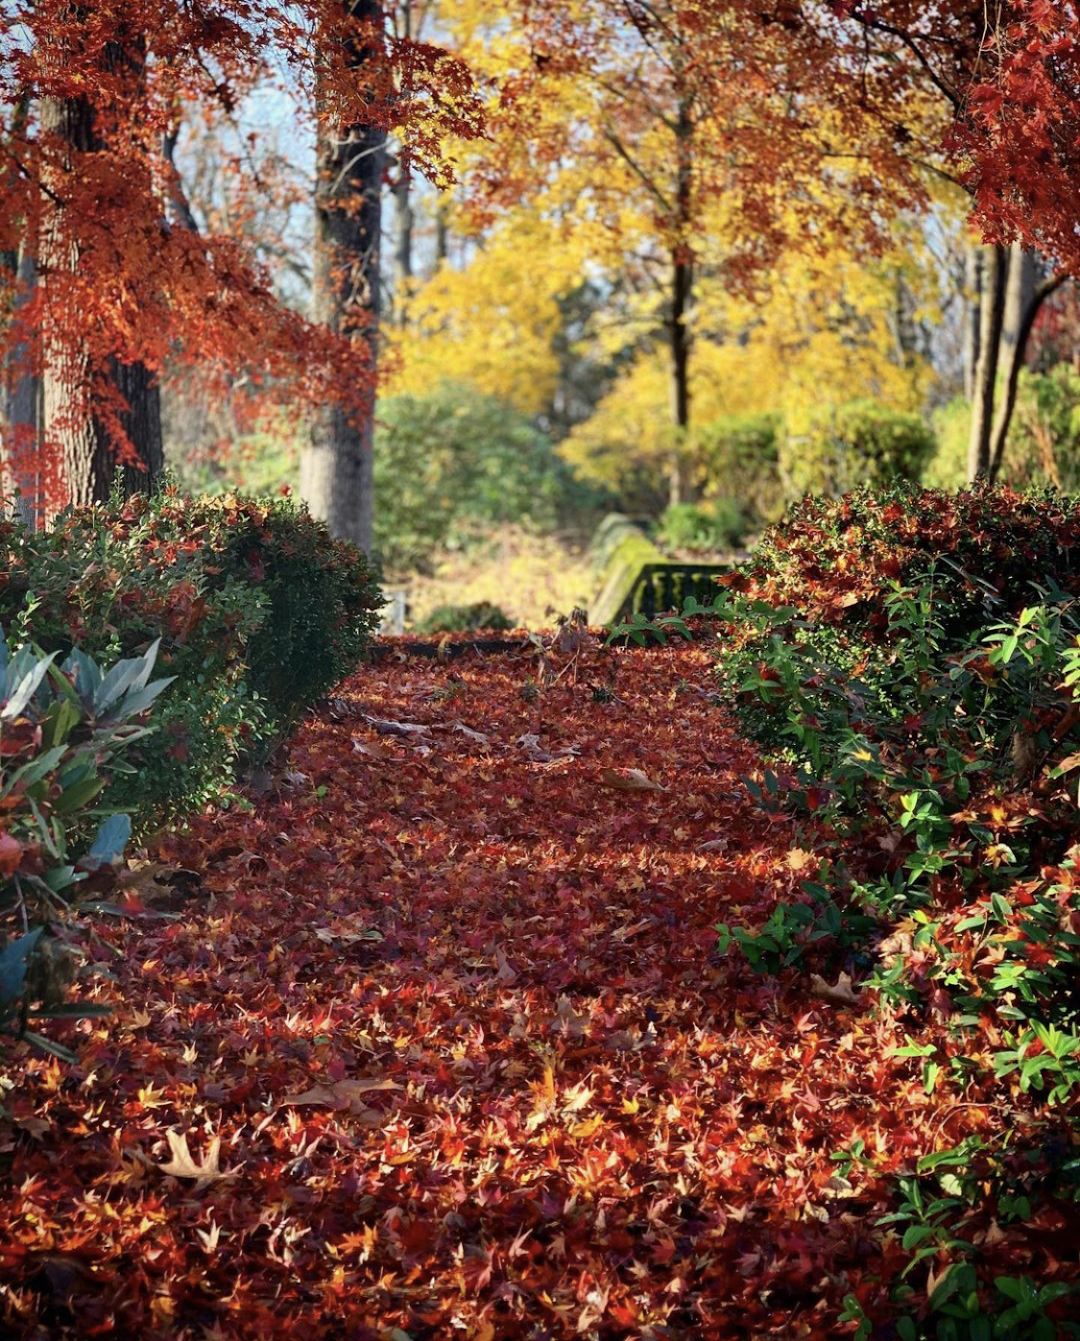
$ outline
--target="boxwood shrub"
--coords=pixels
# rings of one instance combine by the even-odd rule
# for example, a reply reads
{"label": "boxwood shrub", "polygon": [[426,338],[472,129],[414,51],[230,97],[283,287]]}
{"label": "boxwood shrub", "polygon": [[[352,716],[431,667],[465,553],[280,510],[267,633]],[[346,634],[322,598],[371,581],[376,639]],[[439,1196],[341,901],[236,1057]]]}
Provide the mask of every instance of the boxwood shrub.
{"label": "boxwood shrub", "polygon": [[358,663],[375,624],[381,599],[374,574],[358,550],[336,541],[303,508],[286,498],[267,502],[234,496],[188,499],[168,489],[152,499],[137,497],[112,506],[68,511],[49,532],[28,532],[16,523],[0,523],[0,620],[17,638],[65,655],[74,646],[100,659],[139,655],[160,637],[159,668],[178,682],[156,713],[157,731],[139,743],[127,760],[134,770],[111,781],[108,802],[132,813],[137,832],[180,817],[220,796],[231,787],[240,757],[264,755],[310,704]]}

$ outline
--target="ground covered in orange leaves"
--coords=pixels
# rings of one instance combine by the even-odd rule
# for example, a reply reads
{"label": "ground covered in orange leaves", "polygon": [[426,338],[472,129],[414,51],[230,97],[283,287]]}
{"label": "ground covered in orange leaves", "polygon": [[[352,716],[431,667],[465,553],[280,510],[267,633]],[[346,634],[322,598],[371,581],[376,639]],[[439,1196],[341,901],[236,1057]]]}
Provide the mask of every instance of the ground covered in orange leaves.
{"label": "ground covered in orange leaves", "polygon": [[8,1336],[25,1337],[384,1339],[823,1337],[851,1334],[841,1300],[852,1293],[869,1303],[907,1259],[875,1221],[886,1209],[887,1183],[829,1157],[862,1138],[880,1174],[965,1133],[953,1112],[935,1110],[912,1060],[887,1057],[903,1035],[818,979],[754,976],[741,956],[716,954],[718,921],[758,923],[819,867],[832,838],[756,810],[739,778],[761,766],[714,698],[715,649],[702,641],[687,647],[591,653],[552,684],[540,684],[533,650],[443,661],[399,655],[358,673],[302,730],[253,811],[218,814],[161,843],[127,888],[127,913],[103,933],[119,953],[97,995],[115,1004],[115,1017],[81,1024],[76,1068],[17,1051],[0,1095],[11,1119],[0,1127],[0,1300]]}

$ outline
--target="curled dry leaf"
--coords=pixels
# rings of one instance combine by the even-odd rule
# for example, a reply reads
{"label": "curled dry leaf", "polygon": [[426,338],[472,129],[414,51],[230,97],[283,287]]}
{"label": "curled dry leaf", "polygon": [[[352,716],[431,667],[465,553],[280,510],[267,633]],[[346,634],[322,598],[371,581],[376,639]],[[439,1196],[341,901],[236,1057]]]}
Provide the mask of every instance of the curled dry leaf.
{"label": "curled dry leaf", "polygon": [[831,985],[819,974],[811,974],[811,991],[813,995],[831,1004],[839,1006],[859,1006],[861,998],[855,991],[849,974],[841,971],[835,984]]}
{"label": "curled dry leaf", "polygon": [[535,733],[526,733],[519,737],[516,742],[525,752],[532,761],[545,763],[553,761],[554,755],[540,745],[539,738]]}
{"label": "curled dry leaf", "polygon": [[459,721],[454,724],[454,732],[464,735],[468,739],[482,745],[487,746],[490,742],[490,737],[484,733],[476,731],[468,727]]}
{"label": "curled dry leaf", "polygon": [[496,980],[508,985],[514,983],[517,978],[517,973],[508,961],[504,951],[499,947],[495,948],[495,957],[497,969]]}
{"label": "curled dry leaf", "polygon": [[629,769],[624,774],[611,769],[604,769],[601,774],[601,782],[606,788],[631,792],[664,792],[668,790],[652,780],[648,776],[638,769]]}
{"label": "curled dry leaf", "polygon": [[365,1079],[347,1079],[335,1082],[317,1083],[304,1092],[286,1096],[281,1102],[283,1106],[293,1107],[308,1106],[323,1106],[331,1108],[341,1108],[350,1106],[364,1095],[374,1092],[399,1090],[401,1086],[395,1081],[385,1078],[379,1079],[369,1078]]}

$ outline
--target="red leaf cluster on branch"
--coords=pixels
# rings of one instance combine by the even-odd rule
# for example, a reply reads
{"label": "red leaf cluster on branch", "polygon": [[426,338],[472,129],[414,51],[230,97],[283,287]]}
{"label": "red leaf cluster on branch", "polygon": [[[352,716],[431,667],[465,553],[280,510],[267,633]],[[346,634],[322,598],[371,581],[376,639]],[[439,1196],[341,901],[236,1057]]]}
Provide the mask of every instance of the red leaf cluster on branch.
{"label": "red leaf cluster on branch", "polygon": [[1023,0],[1004,7],[1004,15],[987,34],[983,62],[956,137],[956,145],[974,160],[967,178],[976,196],[978,214],[991,236],[1005,240],[1016,238],[1051,255],[1074,271],[1080,268],[1080,238],[1076,226],[1080,216],[1080,173],[1077,169],[1080,140],[1080,18],[1074,5],[1040,0]]}

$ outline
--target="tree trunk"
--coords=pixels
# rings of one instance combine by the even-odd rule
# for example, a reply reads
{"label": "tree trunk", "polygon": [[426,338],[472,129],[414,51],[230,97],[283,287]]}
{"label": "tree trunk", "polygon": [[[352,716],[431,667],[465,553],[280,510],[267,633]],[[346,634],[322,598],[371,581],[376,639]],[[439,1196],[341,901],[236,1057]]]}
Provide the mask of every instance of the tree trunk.
{"label": "tree trunk", "polygon": [[449,227],[448,212],[444,197],[440,195],[436,205],[436,237],[435,258],[437,267],[447,260],[449,255],[450,225]]}
{"label": "tree trunk", "polygon": [[[672,251],[672,291],[669,336],[671,357],[671,408],[674,439],[671,467],[669,503],[674,506],[690,499],[686,478],[686,455],[691,424],[690,360],[691,348],[689,322],[693,277],[691,244],[692,208],[693,124],[691,98],[681,90],[674,129],[676,166],[674,236]],[[681,81],[681,70],[676,69],[677,78]]]}
{"label": "tree trunk", "polygon": [[991,466],[991,445],[993,414],[1004,316],[1008,253],[1006,248],[994,244],[984,248],[984,278],[981,310],[979,359],[976,366],[972,403],[972,416],[968,456],[968,477],[972,482],[988,474]]}
{"label": "tree trunk", "polygon": [[[41,504],[39,466],[41,397],[41,381],[34,366],[33,351],[24,339],[10,349],[4,366],[0,394],[0,426],[3,436],[2,486],[5,504],[18,492],[17,512],[29,527],[36,526]],[[37,280],[35,259],[24,246],[18,253],[4,255],[4,265],[11,278],[14,295],[10,317],[12,324],[19,322],[23,310],[33,298]]]}
{"label": "tree trunk", "polygon": [[[42,447],[59,457],[67,503],[80,506],[107,501],[116,482],[125,495],[153,488],[162,475],[163,463],[160,399],[155,379],[142,363],[124,364],[114,358],[106,370],[91,370],[83,350],[57,331],[43,350]],[[42,134],[55,136],[64,146],[64,160],[56,177],[56,200],[49,198],[42,233],[42,285],[48,306],[50,283],[62,286],[64,273],[72,273],[79,264],[79,240],[67,232],[62,201],[65,179],[77,173],[80,156],[107,150],[96,125],[93,108],[85,98],[46,98],[41,103]],[[103,408],[110,385],[128,407],[119,418],[143,467],[119,466],[115,446],[97,408]],[[128,65],[141,79],[142,59],[139,43],[115,42],[106,47],[104,62],[110,71]]]}
{"label": "tree trunk", "polygon": [[1032,257],[1030,290],[1022,275],[1014,285],[1012,271],[1014,265],[1019,269],[1025,266],[1024,257],[1031,253],[1020,253],[1014,248],[1010,266],[1009,299],[1006,310],[1006,323],[1011,319],[1014,323],[1009,334],[1009,343],[1005,350],[1005,386],[993,428],[988,474],[991,482],[995,482],[1000,473],[1018,393],[1020,373],[1023,368],[1030,336],[1038,313],[1043,304],[1069,277],[1064,270],[1036,284]]}
{"label": "tree trunk", "polygon": [[[23,219],[23,235],[14,249],[0,253],[3,287],[9,299],[9,307],[3,315],[16,338],[16,343],[8,347],[0,368],[0,481],[5,511],[12,502],[13,510],[32,528],[36,523],[40,486],[38,473],[40,444],[40,379],[37,372],[37,358],[26,331],[19,330],[26,307],[34,298],[37,286],[37,267]],[[32,110],[32,99],[25,93],[14,105],[11,128],[18,132],[24,128]]]}
{"label": "tree trunk", "polygon": [[674,506],[686,501],[687,487],[685,478],[684,455],[691,419],[691,402],[689,382],[690,362],[690,346],[687,322],[692,277],[690,265],[676,254],[673,260],[672,285],[672,306],[670,328],[671,376],[671,404],[672,422],[675,438],[671,467],[669,503]]}
{"label": "tree trunk", "polygon": [[[377,356],[380,295],[381,192],[386,160],[386,132],[372,126],[356,125],[335,128],[327,122],[325,91],[317,89],[321,129],[317,146],[316,247],[313,286],[315,319],[367,346],[373,383]],[[329,404],[314,416],[309,444],[301,455],[301,491],[315,516],[325,521],[335,536],[352,541],[369,554],[372,547],[374,389],[363,415],[340,404]],[[383,23],[380,0],[343,0],[349,16],[360,24]],[[347,64],[356,69],[380,54],[372,40],[359,34],[348,41]]]}
{"label": "tree trunk", "polygon": [[980,335],[982,312],[983,272],[983,253],[979,246],[972,244],[967,247],[965,261],[965,289],[963,343],[964,395],[969,402],[974,401],[977,367],[980,354]]}
{"label": "tree trunk", "polygon": [[393,312],[395,324],[400,327],[406,325],[408,303],[414,271],[413,266],[413,243],[415,223],[415,213],[412,202],[411,182],[407,170],[399,166],[398,177],[393,190],[394,218]]}
{"label": "tree trunk", "polygon": [[1011,351],[1020,343],[1026,314],[1034,297],[1037,283],[1037,262],[1035,254],[1018,243],[1013,243],[1008,252],[1008,271],[1002,332],[1003,351]]}

